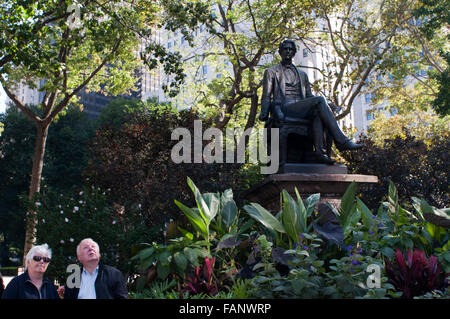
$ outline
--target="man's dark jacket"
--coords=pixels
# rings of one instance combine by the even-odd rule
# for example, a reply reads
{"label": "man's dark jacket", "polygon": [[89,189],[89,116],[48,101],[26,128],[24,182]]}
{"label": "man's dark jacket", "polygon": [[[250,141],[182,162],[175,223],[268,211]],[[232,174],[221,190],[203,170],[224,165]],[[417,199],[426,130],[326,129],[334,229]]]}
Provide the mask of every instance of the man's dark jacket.
{"label": "man's dark jacket", "polygon": [[24,273],[12,279],[9,283],[2,295],[2,299],[59,299],[59,297],[56,288],[52,282],[44,276],[40,291],[31,281],[27,271],[24,272]]}
{"label": "man's dark jacket", "polygon": [[[100,263],[99,265],[98,274],[95,283],[96,299],[128,299],[128,293],[125,280],[121,272],[117,269],[113,267]],[[69,288],[65,285],[64,295],[64,299],[78,299],[79,288]]]}

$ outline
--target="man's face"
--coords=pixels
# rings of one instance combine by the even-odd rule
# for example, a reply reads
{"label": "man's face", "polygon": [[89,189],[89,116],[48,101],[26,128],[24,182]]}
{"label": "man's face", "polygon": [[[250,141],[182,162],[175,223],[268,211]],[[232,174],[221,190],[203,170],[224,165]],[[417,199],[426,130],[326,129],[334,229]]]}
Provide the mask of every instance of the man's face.
{"label": "man's face", "polygon": [[100,258],[100,255],[99,250],[97,246],[93,241],[87,240],[81,243],[79,248],[78,257],[79,261],[83,264],[87,262],[97,261],[98,262]]}
{"label": "man's face", "polygon": [[292,59],[294,56],[296,51],[294,46],[290,43],[289,42],[285,44],[284,45],[279,51],[280,56],[281,54],[282,60],[292,60]]}

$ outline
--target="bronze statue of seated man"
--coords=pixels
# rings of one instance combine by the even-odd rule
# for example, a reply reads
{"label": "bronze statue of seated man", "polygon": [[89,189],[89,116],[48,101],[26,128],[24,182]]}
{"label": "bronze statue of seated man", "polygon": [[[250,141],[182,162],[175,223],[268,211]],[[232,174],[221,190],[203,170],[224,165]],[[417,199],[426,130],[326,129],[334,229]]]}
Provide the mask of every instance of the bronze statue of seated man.
{"label": "bronze statue of seated man", "polygon": [[324,131],[326,130],[334,141],[339,150],[352,150],[362,148],[363,145],[354,143],[346,137],[339,127],[324,97],[320,96],[313,96],[308,79],[307,74],[293,65],[292,60],[296,52],[296,44],[291,40],[285,40],[279,44],[279,53],[282,59],[280,64],[276,65],[265,70],[263,81],[263,91],[262,95],[260,120],[265,121],[270,120],[272,127],[283,127],[283,123],[299,119],[308,120],[312,125],[312,132],[314,151],[316,157],[316,161],[320,163],[333,164],[335,161],[328,155],[324,145]]}

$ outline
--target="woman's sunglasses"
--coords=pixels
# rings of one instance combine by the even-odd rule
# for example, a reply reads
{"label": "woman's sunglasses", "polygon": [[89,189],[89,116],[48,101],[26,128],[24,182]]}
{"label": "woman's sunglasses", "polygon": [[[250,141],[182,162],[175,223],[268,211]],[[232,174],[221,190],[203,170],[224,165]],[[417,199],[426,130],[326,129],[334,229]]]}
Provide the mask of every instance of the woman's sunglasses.
{"label": "woman's sunglasses", "polygon": [[37,262],[41,261],[41,260],[45,263],[49,263],[51,259],[47,257],[37,256],[33,256],[33,260]]}

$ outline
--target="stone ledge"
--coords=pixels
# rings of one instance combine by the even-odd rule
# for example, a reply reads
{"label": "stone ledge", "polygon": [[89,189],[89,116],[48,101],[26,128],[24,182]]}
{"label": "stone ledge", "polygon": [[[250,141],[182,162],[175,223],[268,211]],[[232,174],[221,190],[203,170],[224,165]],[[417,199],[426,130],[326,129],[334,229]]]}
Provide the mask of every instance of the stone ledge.
{"label": "stone ledge", "polygon": [[283,189],[290,193],[295,199],[295,189],[296,187],[302,199],[306,199],[310,195],[316,193],[321,193],[321,203],[330,202],[336,207],[340,207],[340,200],[351,182],[356,182],[358,186],[364,183],[378,183],[378,176],[369,175],[347,174],[316,174],[294,173],[288,173],[286,174],[274,174],[267,177],[261,182],[256,184],[244,193],[244,198],[252,202],[257,202],[267,209],[276,211],[279,210],[280,198],[280,194]]}
{"label": "stone ledge", "polygon": [[254,187],[265,184],[269,182],[297,182],[295,181],[304,182],[353,182],[364,183],[378,183],[378,177],[373,175],[346,174],[318,174],[296,173],[287,173],[285,174],[274,174],[269,176],[263,181],[255,185]]}

